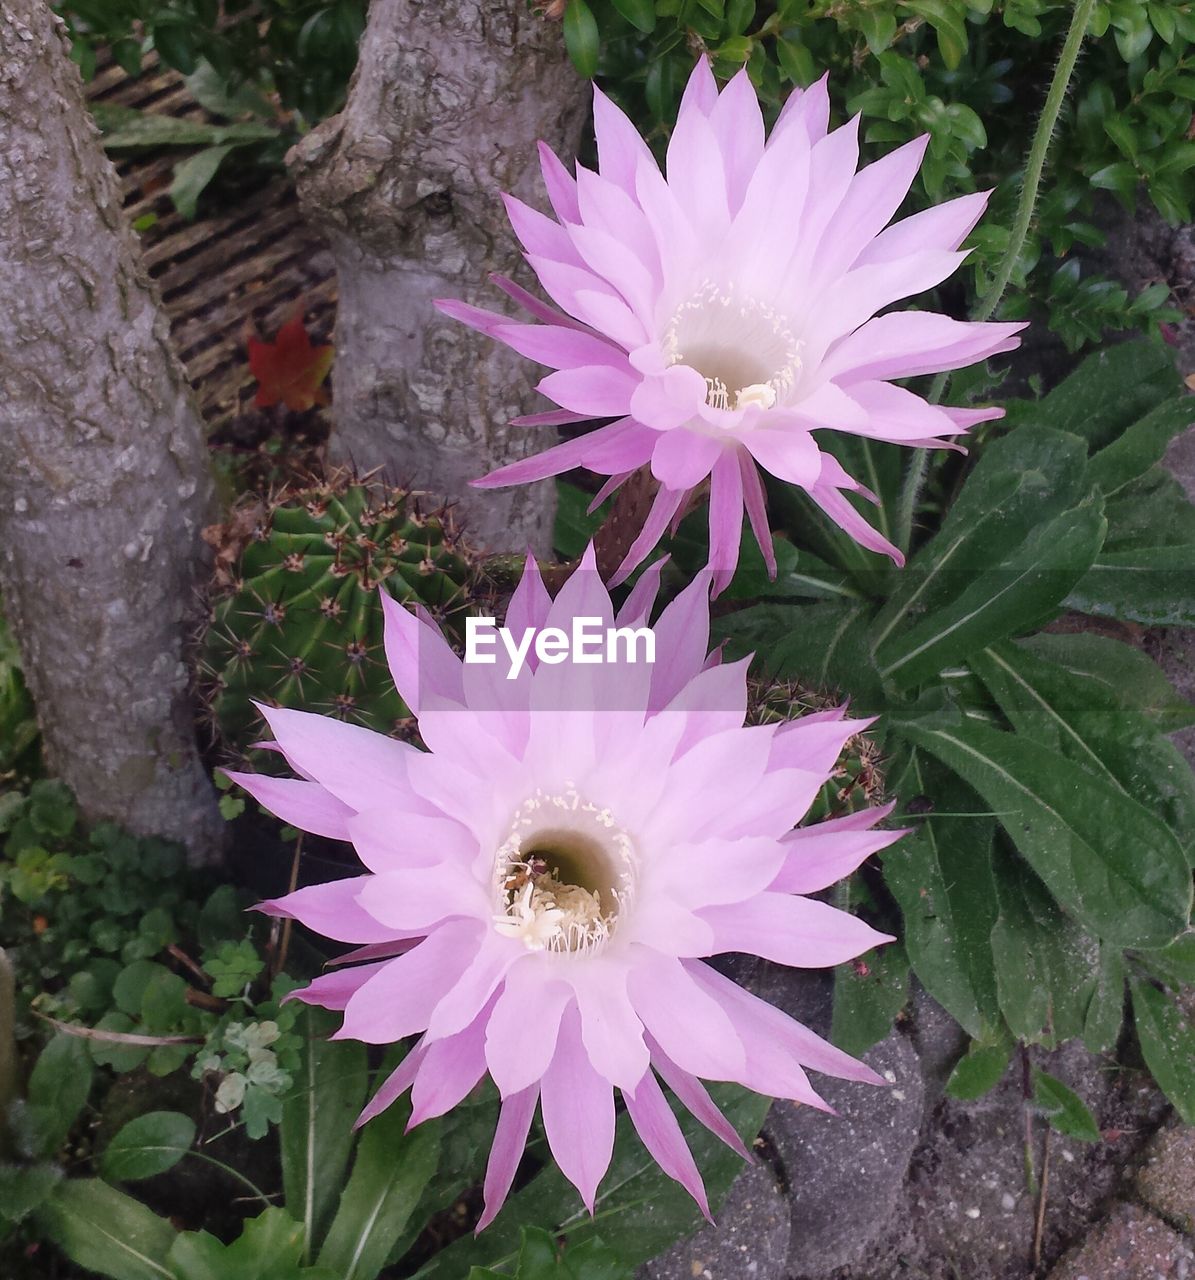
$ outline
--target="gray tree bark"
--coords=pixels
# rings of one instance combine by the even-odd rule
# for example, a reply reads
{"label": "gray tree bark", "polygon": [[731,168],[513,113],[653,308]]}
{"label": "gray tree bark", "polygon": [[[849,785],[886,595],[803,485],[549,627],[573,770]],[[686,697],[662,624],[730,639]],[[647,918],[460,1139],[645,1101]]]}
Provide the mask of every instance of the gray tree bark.
{"label": "gray tree bark", "polygon": [[0,15],[0,450],[0,580],[36,703],[49,765],[73,790],[87,818],[115,820],[135,832],[180,839],[198,861],[217,850],[223,830],[209,778],[198,757],[183,652],[194,596],[201,528],[210,518],[213,489],[200,421],[121,205],[117,179],[85,109],[79,72],[70,60],[63,26],[42,0],[3,0]]}
{"label": "gray tree bark", "polygon": [[588,86],[567,63],[559,25],[531,12],[525,0],[374,0],[345,110],[310,133],[289,155],[305,213],[329,238],[338,267],[339,295],[334,376],[334,451],[360,468],[383,465],[402,483],[415,483],[458,501],[473,542],[494,551],[548,550],[555,495],[550,483],[480,494],[467,483],[493,468],[555,443],[550,430],[509,428],[508,421],[533,407],[536,366],[436,313],[431,300],[449,295],[501,310],[501,296],[486,279],[490,273],[519,274],[522,260],[499,198],[503,190],[540,205],[536,143],[540,138],[567,157],[574,154],[588,105]]}

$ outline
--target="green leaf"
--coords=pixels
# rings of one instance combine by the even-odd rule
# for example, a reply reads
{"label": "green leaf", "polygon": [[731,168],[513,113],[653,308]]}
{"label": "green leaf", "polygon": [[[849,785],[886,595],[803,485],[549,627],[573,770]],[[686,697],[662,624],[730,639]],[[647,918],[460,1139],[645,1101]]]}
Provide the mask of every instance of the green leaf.
{"label": "green leaf", "polygon": [[[462,1238],[437,1255],[416,1274],[418,1280],[457,1280],[473,1266],[505,1268],[518,1256],[521,1227],[547,1225],[553,1234],[566,1234],[571,1248],[597,1234],[628,1267],[651,1259],[701,1222],[687,1193],[663,1173],[643,1147],[626,1116],[619,1117],[613,1161],[598,1191],[595,1216],[592,1220],[557,1167],[550,1165],[510,1198],[494,1222],[478,1239]],[[714,1210],[744,1165],[740,1158],[682,1110],[677,1118],[704,1178]],[[709,1091],[748,1145],[760,1128],[770,1101],[729,1085],[713,1085]]]}
{"label": "green leaf", "polygon": [[177,1236],[168,1258],[176,1280],[338,1280],[336,1273],[328,1269],[303,1267],[300,1262],[304,1229],[285,1210],[272,1206],[256,1218],[245,1222],[241,1236],[227,1247],[207,1232],[187,1232]]}
{"label": "green leaf", "polygon": [[592,12],[585,0],[568,0],[564,15],[563,26],[566,49],[577,71],[585,78],[592,79],[597,72],[600,49],[600,38],[597,24]]}
{"label": "green leaf", "polygon": [[139,1116],[124,1126],[111,1140],[100,1159],[99,1168],[103,1176],[112,1181],[134,1181],[152,1177],[174,1167],[191,1149],[196,1133],[195,1122],[188,1116],[177,1112],[157,1111]]}
{"label": "green leaf", "polygon": [[1098,1142],[1101,1138],[1101,1133],[1091,1112],[1079,1096],[1063,1083],[1035,1066],[1032,1071],[1033,1089],[1033,1099],[1036,1106],[1046,1117],[1053,1128],[1064,1135],[1086,1142]]}
{"label": "green leaf", "polygon": [[1195,1059],[1195,1029],[1177,1004],[1163,991],[1146,979],[1131,977],[1130,983],[1137,1034],[1145,1061],[1155,1080],[1187,1125],[1195,1124],[1195,1073],[1190,1068]]}
{"label": "green leaf", "polygon": [[333,1205],[333,1198],[341,1186],[355,1137],[352,1126],[364,1103],[368,1076],[365,1045],[349,1041],[331,1041],[326,1038],[338,1021],[324,1011],[305,1005],[295,1027],[305,1038],[294,1088],[284,1100],[279,1134],[285,1202],[304,1224],[304,1254],[310,1257],[322,1240]]}
{"label": "green leaf", "polygon": [[1018,642],[1019,647],[1066,670],[1077,681],[1091,689],[1082,696],[1097,699],[1111,697],[1124,709],[1143,715],[1162,733],[1169,733],[1195,724],[1195,706],[1177,693],[1159,666],[1138,648],[1088,631],[1069,634],[1038,634]]}
{"label": "green leaf", "polygon": [[880,949],[870,951],[848,964],[839,965],[835,971],[831,1041],[845,1051],[859,1057],[888,1034],[897,1015],[906,1003],[908,994],[908,960],[900,943],[892,943]]}
{"label": "green leaf", "polygon": [[407,1135],[403,1131],[410,1112],[406,1106],[394,1105],[367,1125],[360,1140],[352,1174],[341,1195],[338,1208],[318,1257],[319,1266],[333,1270],[341,1280],[373,1280],[384,1265],[415,1207],[425,1186],[437,1171],[440,1138],[439,1125],[434,1121],[425,1122]]}
{"label": "green leaf", "polygon": [[587,509],[592,496],[568,482],[558,482],[556,487],[557,503],[554,531],[554,548],[564,558],[570,560],[580,557],[602,521],[607,510],[606,505],[591,514]]}
{"label": "green leaf", "polygon": [[1083,1031],[1083,1042],[1091,1053],[1101,1053],[1115,1048],[1124,1020],[1126,985],[1126,968],[1119,948],[1101,943],[1096,984],[1087,1010]]}
{"label": "green leaf", "polygon": [[29,1079],[25,1117],[33,1155],[51,1157],[66,1139],[86,1102],[91,1088],[93,1069],[84,1040],[60,1033],[50,1040],[37,1059]]}
{"label": "green leaf", "polygon": [[1185,394],[1171,401],[1159,405],[1130,426],[1120,435],[1091,456],[1088,466],[1088,479],[1099,486],[1107,497],[1141,476],[1162,459],[1171,440],[1195,421],[1195,396]]}
{"label": "green leaf", "polygon": [[1183,387],[1170,350],[1159,341],[1139,341],[1108,346],[1091,356],[1039,402],[1014,402],[1007,407],[1010,425],[1032,420],[1082,437],[1093,451],[1103,448],[1160,403],[1182,393]]}
{"label": "green leaf", "polygon": [[213,179],[226,156],[233,150],[236,144],[225,144],[206,148],[176,163],[169,194],[180,215],[189,222],[195,219],[199,196]]}
{"label": "green leaf", "polygon": [[1058,516],[1038,528],[997,567],[978,572],[958,596],[903,633],[893,633],[876,654],[883,675],[905,690],[934,677],[943,668],[998,640],[1015,633],[1030,630],[1056,615],[1060,603],[1087,573],[1103,540],[1106,527],[1100,502],[1090,502]]}
{"label": "green leaf", "polygon": [[1159,734],[1144,716],[1123,705],[1118,698],[1017,646],[1006,645],[972,656],[971,664],[1017,732],[1060,753],[1140,804],[1165,823],[1181,845],[1195,854],[1195,775],[1173,742]]}
{"label": "green leaf", "polygon": [[612,0],[614,6],[624,18],[640,31],[649,34],[656,28],[656,16],[654,0]]}
{"label": "green leaf", "polygon": [[971,722],[948,725],[905,721],[899,731],[959,773],[1001,816],[1007,833],[1059,903],[1102,938],[1137,947],[1164,946],[1186,927],[1191,901],[1190,876],[1182,848],[1162,822],[1136,802],[1102,784],[1097,777],[1039,744]]}
{"label": "green leaf", "polygon": [[1167,947],[1160,950],[1140,954],[1139,958],[1153,974],[1176,989],[1185,986],[1195,986],[1195,930],[1189,930]]}
{"label": "green leaf", "polygon": [[1195,626],[1195,548],[1195,544],[1132,548],[1120,551],[1103,550],[1090,570],[1074,588],[1067,600],[1069,608],[1097,616],[1113,617],[1150,626]]}
{"label": "green leaf", "polygon": [[41,1206],[55,1190],[64,1173],[57,1165],[40,1164],[28,1166],[0,1165],[0,1222],[18,1223]]}
{"label": "green leaf", "polygon": [[62,1181],[54,1195],[38,1210],[36,1220],[47,1236],[80,1268],[117,1280],[176,1280],[165,1262],[177,1234],[170,1224],[136,1200],[93,1178]]}
{"label": "green leaf", "polygon": [[967,1101],[977,1099],[990,1091],[1001,1081],[1007,1069],[1011,1055],[1011,1043],[986,1044],[973,1040],[966,1054],[956,1065],[945,1086],[946,1093],[955,1099]]}
{"label": "green leaf", "polygon": [[[973,1037],[984,1037],[1000,1020],[989,936],[997,915],[990,860],[995,821],[986,817],[936,817],[931,813],[917,831],[881,854],[885,882],[901,909],[903,925],[900,931],[912,966],[923,986]],[[950,815],[982,810],[971,792],[941,766],[915,753],[902,793],[929,796],[937,808]]]}
{"label": "green leaf", "polygon": [[219,945],[213,955],[204,955],[203,966],[213,980],[212,994],[219,998],[230,998],[238,995],[264,971],[265,964],[251,940],[243,938],[235,942],[225,942]]}

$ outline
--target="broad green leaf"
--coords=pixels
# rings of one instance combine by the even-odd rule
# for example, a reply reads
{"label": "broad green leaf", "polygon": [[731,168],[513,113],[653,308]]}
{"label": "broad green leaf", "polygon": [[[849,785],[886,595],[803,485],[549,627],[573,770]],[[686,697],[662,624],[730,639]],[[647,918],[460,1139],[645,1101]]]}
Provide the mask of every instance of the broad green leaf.
{"label": "broad green leaf", "polygon": [[381,1270],[419,1200],[425,1186],[436,1172],[439,1152],[439,1127],[436,1121],[425,1122],[408,1134],[403,1133],[409,1114],[409,1106],[395,1104],[367,1125],[362,1132],[350,1179],[342,1191],[338,1208],[318,1257],[319,1266],[331,1269],[343,1280],[373,1280]]}
{"label": "broad green leaf", "polygon": [[1159,732],[1169,733],[1195,724],[1195,705],[1180,696],[1157,664],[1139,649],[1116,640],[1088,632],[1068,634],[1038,634],[1018,642],[1019,647],[1066,670],[1075,680],[1090,688],[1092,700],[1110,696],[1122,707],[1147,717]]}
{"label": "broad green leaf", "polygon": [[[576,1245],[567,1240],[559,1250],[552,1234],[540,1228],[524,1228],[519,1253],[513,1274],[513,1280],[632,1280],[632,1270],[621,1262],[616,1255],[597,1238],[592,1237]],[[474,1266],[469,1273],[469,1280],[508,1280],[504,1273]]]}
{"label": "broad green leaf", "polygon": [[1077,1094],[1061,1081],[1034,1066],[1032,1074],[1034,1104],[1046,1117],[1053,1128],[1064,1135],[1086,1142],[1099,1142],[1101,1135],[1098,1126],[1088,1107]]}
{"label": "broad green leaf", "polygon": [[835,969],[831,1041],[853,1056],[860,1056],[888,1034],[897,1015],[906,1003],[908,995],[908,960],[900,943],[892,943],[879,949],[870,951],[847,964],[841,964]]}
{"label": "broad green leaf", "polygon": [[561,481],[556,486],[557,500],[553,541],[555,550],[568,561],[581,556],[608,511],[606,504],[591,514],[587,509],[592,496],[572,484]]}
{"label": "broad green leaf", "polygon": [[39,1055],[29,1078],[24,1123],[33,1155],[49,1157],[53,1155],[65,1140],[87,1100],[92,1082],[93,1070],[85,1042],[80,1038],[60,1033],[50,1040]]}
{"label": "broad green leaf", "polygon": [[1159,405],[1133,424],[1122,434],[1091,456],[1088,466],[1088,480],[1097,485],[1107,497],[1141,476],[1162,459],[1170,441],[1195,421],[1195,397],[1183,394]]}
{"label": "broad green leaf", "polygon": [[[1109,523],[1109,531],[1103,550],[1107,553],[1170,547],[1195,546],[1195,507],[1178,481],[1163,465],[1157,465],[1113,494],[1106,502],[1105,513]],[[1185,586],[1189,590],[1189,584],[1171,584]]]}
{"label": "broad green leaf", "polygon": [[1007,636],[1032,629],[1056,615],[1060,603],[1088,571],[1103,540],[1105,529],[1101,503],[1091,502],[1064,513],[1034,530],[1002,563],[977,573],[957,596],[905,631],[892,634],[876,652],[881,674],[906,690],[935,677],[942,669]]}
{"label": "broad green leaf", "polygon": [[1067,600],[1068,607],[1097,616],[1112,617],[1151,626],[1195,626],[1195,543],[1102,551],[1089,571],[1077,584]]}
{"label": "broad green leaf", "polygon": [[1173,742],[1159,734],[1144,716],[1125,706],[1113,695],[1016,645],[1004,645],[972,656],[969,662],[1018,733],[1057,751],[1139,803],[1164,822],[1181,845],[1195,859],[1195,774]]}
{"label": "broad green leaf", "polygon": [[1025,876],[998,843],[993,856],[993,875],[997,893],[998,913],[990,938],[1000,1008],[1009,1029],[1016,1039],[1032,1041],[1039,1039],[1049,1020],[1050,994],[1044,964],[1037,947],[1040,931],[1025,896]]}
{"label": "broad green leaf", "polygon": [[135,1181],[155,1176],[173,1167],[188,1153],[195,1139],[196,1125],[190,1117],[179,1112],[157,1111],[141,1115],[124,1125],[107,1146],[100,1160],[100,1172],[111,1181]]}
{"label": "broad green leaf", "polygon": [[199,197],[214,178],[220,166],[236,144],[226,143],[221,145],[207,147],[178,162],[175,166],[169,194],[179,214],[188,221],[193,221],[196,215]]}
{"label": "broad green leaf", "polygon": [[896,643],[905,629],[957,597],[983,573],[1003,563],[1044,523],[1076,506],[1090,490],[1084,479],[1086,449],[1078,437],[1044,427],[1026,426],[988,444],[933,539],[917,553],[897,580],[889,599],[876,618],[871,642],[877,653],[889,642]]}
{"label": "broad green leaf", "polygon": [[1186,927],[1191,903],[1190,875],[1182,848],[1162,822],[1136,802],[1102,784],[1099,778],[1037,743],[972,722],[949,725],[905,721],[899,731],[959,773],[1001,817],[1004,829],[1059,903],[1099,937],[1133,947],[1163,947]]}
{"label": "broad green leaf", "polygon": [[1156,1082],[1172,1103],[1186,1124],[1195,1124],[1195,1072],[1190,1068],[1195,1059],[1195,1031],[1188,1017],[1168,994],[1146,979],[1131,977],[1130,983],[1137,1034],[1145,1061]]}
{"label": "broad green leaf", "polygon": [[323,1010],[305,1005],[295,1027],[305,1037],[300,1066],[294,1077],[294,1087],[284,1100],[279,1134],[285,1204],[304,1226],[304,1254],[310,1257],[323,1237],[336,1195],[341,1186],[355,1137],[352,1126],[365,1101],[368,1074],[365,1046],[355,1041],[332,1041],[326,1038],[338,1021]]}
{"label": "broad green leaf", "polygon": [[955,1099],[969,1101],[983,1096],[1001,1082],[1010,1061],[1012,1045],[1007,1042],[985,1044],[979,1041],[973,1041],[965,1054],[955,1066],[945,1086],[946,1093]]}
{"label": "broad green leaf", "polygon": [[[519,1254],[521,1228],[540,1225],[554,1234],[565,1234],[572,1247],[597,1234],[627,1266],[649,1260],[700,1224],[700,1216],[687,1193],[660,1170],[636,1136],[627,1116],[619,1117],[613,1161],[598,1190],[594,1218],[582,1207],[576,1192],[554,1165],[549,1165],[509,1200],[490,1227],[478,1239],[463,1238],[441,1252],[416,1273],[417,1280],[457,1280],[474,1265],[508,1271]],[[681,1110],[677,1117],[703,1176],[714,1211],[743,1166],[742,1159]],[[748,1144],[758,1132],[770,1101],[731,1085],[713,1085],[709,1092]]]}
{"label": "broad green leaf", "polygon": [[[974,1037],[982,1037],[1000,1021],[989,938],[997,914],[990,862],[995,820],[988,817],[935,816],[930,812],[914,833],[898,842],[881,855],[885,882],[902,911],[901,935],[911,963],[924,988]],[[983,809],[972,793],[938,764],[915,753],[901,794],[925,796],[943,813],[959,815]]]}
{"label": "broad green leaf", "polygon": [[62,1181],[53,1196],[37,1210],[36,1220],[46,1236],[80,1268],[117,1280],[175,1280],[165,1261],[177,1234],[171,1224],[136,1200],[95,1178]]}
{"label": "broad green leaf", "polygon": [[1175,988],[1188,985],[1195,986],[1195,930],[1189,930],[1166,948],[1141,954],[1137,957],[1157,976]]}
{"label": "broad green leaf", "polygon": [[1045,397],[1036,402],[1014,402],[1007,407],[1009,423],[1039,422],[1081,436],[1093,451],[1102,449],[1157,405],[1181,393],[1182,387],[1171,351],[1159,341],[1140,341],[1107,346],[1088,358]]}

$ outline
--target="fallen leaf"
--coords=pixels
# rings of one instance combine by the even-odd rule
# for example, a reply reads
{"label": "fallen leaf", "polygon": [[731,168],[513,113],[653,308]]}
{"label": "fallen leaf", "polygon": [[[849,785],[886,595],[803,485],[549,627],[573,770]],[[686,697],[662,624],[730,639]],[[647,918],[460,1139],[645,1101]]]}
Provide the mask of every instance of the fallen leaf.
{"label": "fallen leaf", "polygon": [[329,404],[327,393],[322,385],[330,370],[335,349],[330,345],[313,347],[304,324],[303,312],[301,306],[289,321],[281,327],[274,342],[265,342],[251,335],[248,340],[249,368],[259,384],[254,403],[260,408],[267,408],[280,402],[293,411],[305,411],[317,404]]}

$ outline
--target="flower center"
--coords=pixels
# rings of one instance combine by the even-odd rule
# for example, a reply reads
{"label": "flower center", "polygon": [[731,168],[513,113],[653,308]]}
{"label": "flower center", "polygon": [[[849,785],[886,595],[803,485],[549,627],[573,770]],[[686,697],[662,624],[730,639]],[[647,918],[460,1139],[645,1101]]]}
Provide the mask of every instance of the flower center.
{"label": "flower center", "polygon": [[717,409],[770,408],[792,387],[801,369],[801,342],[793,333],[785,317],[763,303],[707,281],[675,310],[662,336],[663,351],[670,364],[682,363],[695,369],[706,379],[706,403]]}
{"label": "flower center", "polygon": [[530,951],[593,952],[607,942],[635,892],[637,859],[631,837],[616,825],[610,813],[583,798],[569,783],[559,794],[538,793],[524,801],[516,813],[510,834],[496,854],[494,927],[505,936],[520,939]]}

